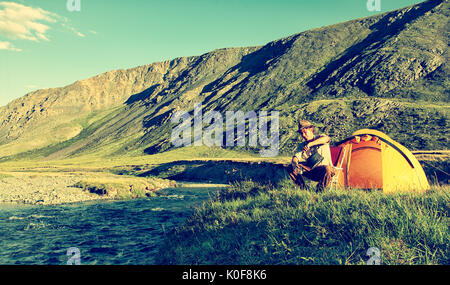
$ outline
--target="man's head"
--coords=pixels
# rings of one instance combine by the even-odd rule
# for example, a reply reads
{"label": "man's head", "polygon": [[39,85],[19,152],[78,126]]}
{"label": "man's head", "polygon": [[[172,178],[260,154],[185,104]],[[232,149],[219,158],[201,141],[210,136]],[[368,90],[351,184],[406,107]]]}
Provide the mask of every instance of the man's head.
{"label": "man's head", "polygon": [[315,126],[313,125],[308,121],[304,120],[300,120],[298,130],[299,134],[307,141],[312,140],[314,137],[314,132]]}

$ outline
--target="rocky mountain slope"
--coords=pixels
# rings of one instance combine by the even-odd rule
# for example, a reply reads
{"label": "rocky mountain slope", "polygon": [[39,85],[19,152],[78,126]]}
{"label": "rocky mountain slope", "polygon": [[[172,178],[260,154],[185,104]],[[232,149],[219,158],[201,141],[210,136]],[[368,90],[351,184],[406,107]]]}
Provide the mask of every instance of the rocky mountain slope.
{"label": "rocky mountain slope", "polygon": [[39,90],[14,101],[0,109],[0,156],[22,153],[53,158],[89,153],[120,154],[133,151],[151,153],[160,152],[172,148],[170,137],[174,125],[169,122],[175,110],[193,111],[194,103],[202,103],[204,112],[211,110],[221,111],[278,110],[281,116],[281,151],[290,152],[295,145],[297,121],[301,118],[311,119],[338,141],[359,128],[374,128],[386,133],[411,149],[448,149],[449,111],[448,51],[449,43],[449,0],[436,0],[371,17],[337,24],[304,32],[257,47],[220,49],[200,56],[185,57],[126,70],[112,71],[62,88]]}

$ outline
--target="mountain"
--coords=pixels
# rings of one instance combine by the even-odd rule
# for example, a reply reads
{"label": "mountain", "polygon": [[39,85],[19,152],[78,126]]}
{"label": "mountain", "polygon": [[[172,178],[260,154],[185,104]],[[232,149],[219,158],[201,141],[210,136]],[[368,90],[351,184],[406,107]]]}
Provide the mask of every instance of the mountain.
{"label": "mountain", "polygon": [[280,151],[291,152],[296,143],[296,122],[301,118],[310,119],[332,136],[333,141],[338,141],[360,128],[373,128],[384,132],[411,149],[448,149],[449,111],[448,51],[449,43],[449,0],[430,1],[379,15],[306,31],[256,47],[218,49],[200,56],[184,57],[125,70],[112,71],[60,88],[39,90],[13,101],[0,109],[0,156],[4,157],[16,154],[56,158],[92,153],[108,155],[135,152],[155,153],[173,148],[170,142],[171,132],[174,126],[170,120],[176,110],[192,111],[195,103],[202,103],[203,111],[215,110],[221,112],[243,110],[280,110]]}

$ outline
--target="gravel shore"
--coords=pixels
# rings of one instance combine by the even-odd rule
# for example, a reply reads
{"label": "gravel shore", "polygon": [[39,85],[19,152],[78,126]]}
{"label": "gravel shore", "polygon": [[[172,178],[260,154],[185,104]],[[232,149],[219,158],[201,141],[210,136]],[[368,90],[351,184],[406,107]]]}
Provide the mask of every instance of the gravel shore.
{"label": "gravel shore", "polygon": [[80,178],[76,176],[48,175],[23,175],[19,177],[7,177],[0,180],[0,203],[14,203],[38,205],[52,205],[102,199],[108,199],[108,197],[101,196],[96,194],[90,193],[79,188],[73,187],[74,184],[80,180]]}

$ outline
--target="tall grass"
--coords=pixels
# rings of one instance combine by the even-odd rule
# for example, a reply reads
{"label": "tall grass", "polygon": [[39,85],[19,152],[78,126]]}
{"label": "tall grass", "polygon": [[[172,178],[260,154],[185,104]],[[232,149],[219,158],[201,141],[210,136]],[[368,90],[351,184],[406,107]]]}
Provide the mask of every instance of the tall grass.
{"label": "tall grass", "polygon": [[278,186],[263,185],[250,181],[238,183],[218,193],[216,197],[198,208],[182,227],[176,229],[168,235],[159,252],[157,262],[161,264],[365,264],[369,258],[366,254],[370,247],[380,248],[382,264],[450,264],[449,214],[449,197],[450,189],[446,187],[435,188],[424,194],[384,194],[379,191],[347,190],[329,190],[323,193],[296,190],[287,179]]}

